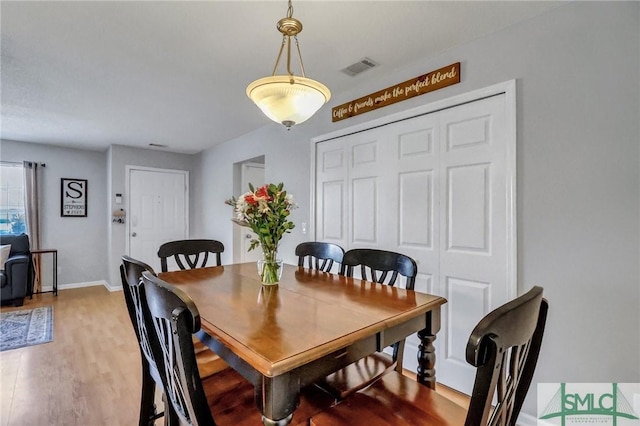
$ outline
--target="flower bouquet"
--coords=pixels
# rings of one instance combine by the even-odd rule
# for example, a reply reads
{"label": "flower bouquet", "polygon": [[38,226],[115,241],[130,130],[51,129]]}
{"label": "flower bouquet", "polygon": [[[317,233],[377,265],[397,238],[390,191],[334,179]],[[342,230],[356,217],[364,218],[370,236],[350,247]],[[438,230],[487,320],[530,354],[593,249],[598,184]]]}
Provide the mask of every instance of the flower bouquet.
{"label": "flower bouquet", "polygon": [[237,198],[233,197],[225,202],[234,208],[234,216],[232,220],[240,225],[250,227],[257,237],[250,241],[249,251],[261,246],[263,253],[263,259],[257,263],[263,284],[277,284],[281,275],[282,261],[276,258],[279,242],[284,234],[290,232],[295,226],[288,218],[292,209],[296,207],[290,194],[285,191],[283,183],[276,184],[266,184],[256,189],[249,183],[249,191]]}

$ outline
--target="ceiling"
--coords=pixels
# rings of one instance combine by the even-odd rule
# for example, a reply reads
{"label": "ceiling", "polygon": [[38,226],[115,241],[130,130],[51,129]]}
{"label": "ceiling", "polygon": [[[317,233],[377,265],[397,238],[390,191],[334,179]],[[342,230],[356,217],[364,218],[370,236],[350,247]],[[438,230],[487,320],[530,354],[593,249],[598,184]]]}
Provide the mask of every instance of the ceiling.
{"label": "ceiling", "polygon": [[[168,151],[194,153],[268,125],[273,125],[245,95],[247,83],[271,74],[281,40],[274,24],[287,13],[286,1],[5,1],[0,2],[1,32],[1,138],[104,151],[111,144],[146,147],[150,144],[166,145]],[[558,6],[558,2],[409,1],[312,1],[296,0],[293,16],[302,21],[304,28],[299,38],[307,76],[323,82],[335,95],[375,76],[472,40],[527,19]],[[381,65],[353,78],[339,71],[365,57],[371,58]]]}

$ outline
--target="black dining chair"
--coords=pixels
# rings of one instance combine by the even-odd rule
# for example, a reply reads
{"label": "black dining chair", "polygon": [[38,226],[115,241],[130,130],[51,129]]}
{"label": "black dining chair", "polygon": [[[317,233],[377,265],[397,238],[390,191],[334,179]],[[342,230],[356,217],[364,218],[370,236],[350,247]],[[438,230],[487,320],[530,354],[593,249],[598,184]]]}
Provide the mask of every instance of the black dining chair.
{"label": "black dining chair", "polygon": [[[156,419],[162,417],[165,413],[157,413],[154,401],[156,385],[162,393],[165,404],[165,409],[168,408],[165,397],[163,382],[160,375],[161,368],[159,368],[153,355],[152,346],[158,339],[150,339],[146,324],[150,319],[143,288],[140,281],[143,272],[147,271],[153,274],[153,270],[149,265],[127,256],[123,256],[120,270],[124,296],[127,308],[139,345],[142,364],[142,386],[140,407],[139,426],[153,425]],[[148,317],[146,322],[144,316]]]}
{"label": "black dining chair", "polygon": [[176,263],[181,270],[198,268],[206,266],[209,258],[209,253],[215,254],[216,266],[221,266],[221,253],[224,252],[224,246],[222,242],[216,240],[200,239],[191,239],[189,240],[180,240],[168,242],[161,245],[158,251],[158,256],[160,257],[162,273],[168,271],[167,259],[173,257]]}
{"label": "black dining chair", "polygon": [[475,382],[468,409],[456,404],[432,389],[394,371],[384,376],[370,387],[351,396],[339,404],[312,418],[310,424],[314,426],[339,426],[404,425],[427,426],[455,425],[478,426],[492,425],[515,426],[523,403],[531,383],[541,347],[548,309],[548,302],[542,296],[544,290],[540,287],[533,287],[530,291],[496,309],[484,317],[473,330],[469,338],[466,349],[466,361],[476,368]]}
{"label": "black dining chair", "polygon": [[384,284],[395,286],[398,281],[399,276],[404,277],[405,283],[403,287],[410,290],[414,289],[417,272],[417,264],[411,257],[398,253],[390,251],[374,249],[353,249],[346,252],[343,259],[342,273],[349,277],[353,277],[355,271],[358,271],[361,279]]}
{"label": "black dining chair", "polygon": [[[141,280],[143,271],[155,275],[155,273],[151,266],[128,256],[123,255],[120,269],[124,296],[130,318],[134,328],[141,352],[142,370],[142,386],[140,416],[139,425],[153,424],[156,418],[162,417],[162,413],[157,414],[154,399],[156,385],[165,395],[160,373],[162,369],[158,367],[150,346],[158,339],[153,339],[148,336],[156,332],[152,329],[147,329],[146,324],[150,319],[148,310],[146,302],[145,293]],[[206,377],[228,368],[227,364],[217,355],[196,338],[194,342],[198,370],[201,377]]]}
{"label": "black dining chair", "polygon": [[325,272],[330,272],[334,264],[337,264],[340,269],[344,254],[344,249],[338,245],[332,243],[320,242],[305,242],[300,244],[296,247],[295,254],[298,258],[298,267],[305,267],[305,261],[306,259],[307,268],[318,270]]}
{"label": "black dining chair", "polygon": [[[342,265],[340,273],[349,277],[353,277],[355,271],[359,273],[361,279],[391,286],[400,286],[401,276],[404,281],[404,288],[410,290],[414,289],[417,272],[416,262],[410,257],[399,253],[384,250],[372,249],[351,249],[344,254]],[[402,358],[404,347],[404,339],[392,345],[392,355],[382,352],[377,352],[365,357],[330,375],[320,381],[319,385],[339,399],[344,399],[349,395],[369,385],[386,373],[394,369],[402,372]]]}
{"label": "black dining chair", "polygon": [[[189,296],[177,287],[169,284],[145,271],[143,279],[147,300],[152,319],[148,327],[154,327],[160,344],[154,346],[156,358],[161,359],[165,366],[164,387],[167,391],[167,397],[180,424],[192,425],[247,426],[261,424],[261,414],[258,410],[254,398],[254,386],[231,368],[202,379],[197,373],[192,336],[201,331],[201,320],[197,307]],[[331,406],[333,399],[314,385],[303,390],[300,399],[300,403],[293,416],[292,425],[308,425],[308,418]]]}

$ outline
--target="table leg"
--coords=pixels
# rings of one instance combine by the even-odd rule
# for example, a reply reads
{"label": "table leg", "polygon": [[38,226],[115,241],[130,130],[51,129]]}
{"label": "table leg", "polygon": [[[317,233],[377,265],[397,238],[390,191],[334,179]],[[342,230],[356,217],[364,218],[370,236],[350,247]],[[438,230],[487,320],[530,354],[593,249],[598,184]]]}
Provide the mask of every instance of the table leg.
{"label": "table leg", "polygon": [[262,416],[262,422],[264,426],[285,426],[290,424],[292,420],[293,414],[290,414],[290,415],[283,419],[279,420],[275,420],[269,419],[264,416]]}
{"label": "table leg", "polygon": [[262,420],[264,426],[283,426],[288,425],[292,422],[293,413],[299,404],[300,388],[299,380],[292,374],[286,374],[276,377],[262,377],[262,386],[256,388],[256,402],[263,415]]}
{"label": "table leg", "polygon": [[427,314],[427,322],[428,326],[424,329],[418,332],[418,336],[421,342],[418,348],[418,357],[417,378],[418,382],[427,385],[432,389],[436,389],[436,382],[435,367],[436,359],[435,348],[433,344],[436,338],[436,334],[440,327],[440,307]]}
{"label": "table leg", "polygon": [[418,348],[418,357],[417,378],[418,382],[426,385],[432,389],[435,389],[436,380],[435,375],[435,364],[436,358],[435,349],[433,342],[436,338],[436,336],[424,330],[417,333],[421,342]]}

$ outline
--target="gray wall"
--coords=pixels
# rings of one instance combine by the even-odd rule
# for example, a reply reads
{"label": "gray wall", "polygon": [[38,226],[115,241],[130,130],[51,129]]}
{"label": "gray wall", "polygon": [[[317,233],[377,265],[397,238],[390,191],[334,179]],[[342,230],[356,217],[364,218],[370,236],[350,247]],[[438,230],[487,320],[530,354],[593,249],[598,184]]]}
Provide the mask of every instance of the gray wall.
{"label": "gray wall", "polygon": [[[85,283],[105,280],[107,276],[107,266],[105,261],[107,254],[107,229],[105,225],[107,218],[107,183],[105,163],[106,154],[102,152],[73,149],[39,144],[1,140],[0,145],[0,158],[4,161],[20,162],[28,160],[47,164],[41,171],[41,184],[39,189],[41,198],[41,248],[56,248],[58,252],[58,285]],[[60,199],[61,181],[62,177],[88,179],[88,217],[69,218],[60,216]],[[43,264],[42,277],[44,286],[51,285],[51,255],[43,255]]]}
{"label": "gray wall", "polygon": [[[293,131],[287,132],[276,126],[268,126],[262,131],[252,133],[237,141],[237,145],[232,141],[219,148],[205,151],[199,157],[198,177],[195,181],[193,206],[200,214],[195,215],[192,232],[220,240],[225,244],[225,251],[222,256],[223,263],[231,263],[233,254],[232,208],[223,202],[234,195],[233,190],[233,163],[241,162],[261,155],[265,155],[265,181],[270,182],[285,182],[287,191],[293,195],[298,208],[292,212],[291,217],[297,227],[281,241],[279,252],[285,261],[290,263],[295,260],[293,254],[297,243],[307,239],[301,232],[299,223],[303,221],[309,222],[310,160],[309,137]],[[242,193],[249,189],[243,188]]]}
{"label": "gray wall", "polygon": [[[636,2],[574,2],[513,27],[396,70],[381,67],[361,75],[350,92],[335,93],[330,105],[323,108],[316,117],[288,132],[275,124],[201,153],[197,185],[198,232],[214,235],[226,242],[231,241],[230,207],[222,204],[232,190],[233,163],[264,154],[267,181],[283,181],[301,206],[293,218],[298,223],[309,220],[310,138],[406,109],[508,80],[517,79],[518,287],[520,293],[535,285],[543,286],[551,307],[543,349],[533,385],[523,412],[536,415],[536,382],[640,382],[640,276],[639,272],[640,126],[640,4]],[[462,83],[332,125],[329,108],[457,61],[462,61]],[[293,246],[307,238],[297,230],[284,238],[281,251],[287,261],[293,261]],[[225,252],[225,261],[230,262],[232,249]]]}
{"label": "gray wall", "polygon": [[[167,169],[186,170],[190,172],[190,187],[193,186],[193,166],[197,156],[114,145],[104,152],[67,148],[48,145],[2,140],[0,148],[0,160],[20,162],[27,160],[47,163],[42,172],[41,209],[42,247],[58,249],[58,285],[65,285],[101,281],[113,288],[121,286],[119,271],[120,260],[125,251],[126,225],[112,223],[111,215],[114,210],[122,208],[128,211],[125,173],[126,165]],[[88,179],[88,218],[60,218],[60,179],[63,177]],[[45,287],[51,283],[51,271],[50,256],[44,256],[42,277]],[[115,193],[123,194],[123,204],[115,204]],[[201,214],[190,205],[190,220]],[[191,205],[195,196],[190,195]],[[199,237],[192,231],[190,236]]]}

